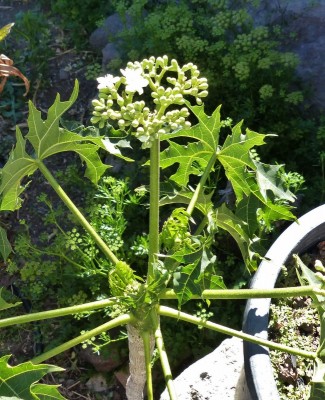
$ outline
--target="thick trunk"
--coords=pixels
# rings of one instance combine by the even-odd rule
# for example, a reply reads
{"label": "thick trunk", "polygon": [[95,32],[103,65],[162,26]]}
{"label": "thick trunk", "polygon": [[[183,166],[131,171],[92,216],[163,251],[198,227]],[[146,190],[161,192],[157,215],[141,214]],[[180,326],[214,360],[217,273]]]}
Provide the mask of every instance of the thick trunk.
{"label": "thick trunk", "polygon": [[[146,380],[146,368],[144,347],[143,340],[140,333],[138,329],[131,325],[127,325],[128,338],[129,348],[129,370],[130,374],[126,386],[126,393],[128,400],[143,400],[143,391],[145,386]],[[154,347],[154,336],[150,337],[150,353],[152,354]]]}

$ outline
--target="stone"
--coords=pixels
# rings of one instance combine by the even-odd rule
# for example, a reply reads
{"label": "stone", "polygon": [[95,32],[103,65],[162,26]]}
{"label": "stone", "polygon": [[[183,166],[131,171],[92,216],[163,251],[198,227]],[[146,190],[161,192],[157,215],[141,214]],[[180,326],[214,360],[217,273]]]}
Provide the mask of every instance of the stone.
{"label": "stone", "polygon": [[[242,340],[237,338],[225,339],[218,348],[193,364],[180,374],[174,381],[176,391],[178,396],[178,400],[212,400],[217,399],[228,400],[251,400],[245,384],[243,352],[242,345]],[[160,400],[169,400],[167,389],[162,394]]]}
{"label": "stone", "polygon": [[91,35],[89,39],[90,44],[96,51],[101,51],[103,56],[102,61],[103,68],[111,61],[120,57],[121,53],[121,49],[119,47],[117,35],[125,28],[130,27],[131,23],[130,17],[126,16],[125,21],[124,21],[117,12],[107,17],[104,22],[102,26],[96,29]]}
{"label": "stone", "polygon": [[108,387],[105,376],[102,374],[98,373],[90,378],[86,383],[87,388],[91,391],[94,392],[100,393],[101,392],[106,392],[108,389]]}
{"label": "stone", "polygon": [[107,43],[111,42],[116,34],[122,31],[124,27],[124,24],[120,16],[116,13],[106,18],[102,26],[96,29],[91,35],[89,39],[89,42],[92,47],[100,51],[105,47]]}

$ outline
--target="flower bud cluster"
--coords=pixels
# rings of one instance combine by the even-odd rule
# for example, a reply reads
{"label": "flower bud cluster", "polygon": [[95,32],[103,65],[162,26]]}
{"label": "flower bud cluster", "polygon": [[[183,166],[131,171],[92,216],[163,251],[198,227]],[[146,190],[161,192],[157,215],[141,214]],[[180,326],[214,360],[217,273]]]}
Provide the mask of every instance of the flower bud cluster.
{"label": "flower bud cluster", "polygon": [[[169,61],[167,56],[157,58],[151,57],[140,62],[128,62],[126,70],[121,70],[123,77],[115,77],[108,75],[98,79],[99,97],[92,102],[94,108],[91,122],[102,128],[110,122],[115,120],[115,126],[136,136],[142,143],[143,149],[151,146],[152,141],[161,135],[169,133],[179,129],[190,127],[190,123],[187,119],[190,111],[184,106],[186,97],[191,96],[195,98],[197,104],[202,104],[202,98],[207,96],[208,83],[206,78],[199,77],[200,73],[196,66],[190,62],[182,67],[174,60]],[[151,96],[155,105],[152,111],[143,100],[134,100],[135,93],[143,94],[143,88],[149,85],[151,92]],[[178,107],[171,109],[172,105]]]}

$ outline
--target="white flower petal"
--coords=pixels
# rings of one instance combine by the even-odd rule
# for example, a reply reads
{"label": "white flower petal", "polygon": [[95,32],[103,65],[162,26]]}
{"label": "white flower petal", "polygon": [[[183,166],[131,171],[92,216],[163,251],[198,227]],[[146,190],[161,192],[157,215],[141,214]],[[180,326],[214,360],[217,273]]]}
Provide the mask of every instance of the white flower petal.
{"label": "white flower petal", "polygon": [[143,92],[143,88],[147,86],[149,83],[147,79],[146,79],[142,76],[143,72],[142,68],[141,67],[129,68],[129,67],[124,70],[121,69],[121,73],[123,74],[126,79],[126,91],[129,92],[133,93],[137,92],[141,95]]}
{"label": "white flower petal", "polygon": [[103,77],[101,77],[97,78],[98,83],[99,83],[97,87],[98,89],[102,89],[106,88],[110,89],[114,88],[114,84],[119,81],[119,79],[121,78],[117,77],[112,76],[114,75],[108,74]]}

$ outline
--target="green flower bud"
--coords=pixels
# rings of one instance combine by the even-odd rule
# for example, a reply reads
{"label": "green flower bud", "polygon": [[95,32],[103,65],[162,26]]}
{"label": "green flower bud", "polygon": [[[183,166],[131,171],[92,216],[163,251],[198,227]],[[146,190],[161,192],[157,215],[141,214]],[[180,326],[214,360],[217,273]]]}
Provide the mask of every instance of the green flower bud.
{"label": "green flower bud", "polygon": [[171,62],[171,70],[173,71],[177,71],[179,67],[177,61],[174,59],[172,59]]}
{"label": "green flower bud", "polygon": [[178,94],[174,96],[174,102],[178,104],[183,104],[185,100],[184,99],[182,94]]}
{"label": "green flower bud", "polygon": [[196,96],[200,97],[204,97],[208,96],[208,91],[205,90],[201,92]]}
{"label": "green flower bud", "polygon": [[160,97],[161,96],[165,94],[165,88],[161,86],[160,85],[157,89],[157,93]]}
{"label": "green flower bud", "polygon": [[189,110],[185,107],[183,107],[180,111],[180,115],[184,117],[190,116],[189,115]]}
{"label": "green flower bud", "polygon": [[177,81],[177,79],[172,77],[168,77],[166,78],[167,82],[168,82],[173,85],[176,85]]}
{"label": "green flower bud", "polygon": [[139,125],[139,121],[137,120],[133,120],[131,124],[133,128],[137,128]]}
{"label": "green flower bud", "polygon": [[125,120],[124,119],[120,119],[119,121],[118,119],[118,124],[122,129],[125,125]]}
{"label": "green flower bud", "polygon": [[161,104],[166,104],[167,100],[166,96],[161,96],[159,100]]}
{"label": "green flower bud", "polygon": [[200,75],[200,71],[198,70],[192,70],[192,77],[196,78]]}
{"label": "green flower bud", "polygon": [[96,116],[101,117],[102,113],[98,111],[93,111],[93,115]]}
{"label": "green flower bud", "polygon": [[103,106],[103,103],[96,99],[95,99],[93,100],[92,101],[92,106],[94,107]]}
{"label": "green flower bud", "polygon": [[92,124],[96,124],[102,119],[98,116],[92,116],[90,120]]}
{"label": "green flower bud", "polygon": [[198,85],[198,87],[200,90],[204,90],[208,89],[208,83],[202,83]]}
{"label": "green flower bud", "polygon": [[120,107],[124,105],[124,99],[122,97],[118,96],[117,101],[117,103]]}

